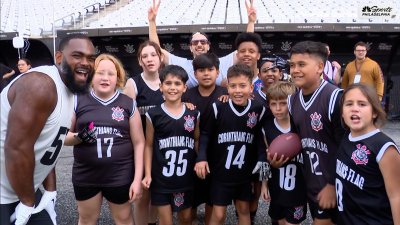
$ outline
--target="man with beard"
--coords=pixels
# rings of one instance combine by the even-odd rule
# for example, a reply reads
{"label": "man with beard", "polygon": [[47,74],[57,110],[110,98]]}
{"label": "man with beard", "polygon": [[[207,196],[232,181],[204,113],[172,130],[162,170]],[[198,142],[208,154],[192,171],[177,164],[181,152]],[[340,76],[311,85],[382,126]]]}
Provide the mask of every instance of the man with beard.
{"label": "man with beard", "polygon": [[384,79],[382,71],[378,63],[366,56],[369,49],[369,46],[364,42],[360,41],[355,44],[354,48],[354,52],[355,58],[352,62],[348,63],[345,69],[342,80],[341,88],[346,89],[350,85],[354,83],[362,83],[373,87],[376,91],[379,97],[379,100],[383,101],[382,100],[384,93]]}
{"label": "man with beard", "polygon": [[[192,64],[193,60],[177,56],[169,52],[165,49],[162,49],[162,51],[164,58],[163,62],[167,65],[178,65],[184,68],[189,75],[189,79],[186,85],[190,88],[197,86],[198,82],[194,75],[193,65]],[[189,44],[189,48],[194,58],[201,54],[206,53],[210,50],[210,42],[207,35],[201,32],[194,32],[191,37]],[[235,51],[225,56],[219,58],[220,64],[219,74],[216,81],[216,85],[226,86],[226,74],[229,67],[237,63],[236,51]],[[153,5],[149,8],[148,12],[149,30],[149,39],[157,43],[161,46],[158,36],[156,26],[156,19],[161,0],[157,1],[153,0]],[[255,23],[257,19],[256,10],[253,4],[253,0],[245,0],[245,5],[247,10],[248,20],[246,32],[254,32]]]}
{"label": "man with beard", "polygon": [[[73,114],[73,94],[86,91],[93,76],[95,56],[94,46],[88,37],[80,34],[68,36],[62,40],[56,53],[56,66],[44,66],[38,67],[12,81],[1,93],[1,126],[0,149],[1,169],[0,176],[1,180],[0,199],[1,224],[42,224],[56,224],[54,208],[56,193],[54,168],[66,135],[71,124],[71,118]],[[45,191],[42,197],[39,187],[42,183]],[[40,196],[41,200],[38,205]]]}

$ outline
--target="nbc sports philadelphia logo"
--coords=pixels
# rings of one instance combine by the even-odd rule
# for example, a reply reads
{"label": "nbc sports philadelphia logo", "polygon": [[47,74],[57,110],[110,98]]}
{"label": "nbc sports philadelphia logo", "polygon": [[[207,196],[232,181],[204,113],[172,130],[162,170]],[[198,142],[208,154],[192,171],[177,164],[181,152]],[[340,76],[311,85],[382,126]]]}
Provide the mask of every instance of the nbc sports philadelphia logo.
{"label": "nbc sports philadelphia logo", "polygon": [[358,12],[359,17],[364,18],[392,18],[392,19],[396,18],[396,15],[395,8],[391,6],[387,5],[383,6],[373,5],[362,4],[364,5],[360,5]]}

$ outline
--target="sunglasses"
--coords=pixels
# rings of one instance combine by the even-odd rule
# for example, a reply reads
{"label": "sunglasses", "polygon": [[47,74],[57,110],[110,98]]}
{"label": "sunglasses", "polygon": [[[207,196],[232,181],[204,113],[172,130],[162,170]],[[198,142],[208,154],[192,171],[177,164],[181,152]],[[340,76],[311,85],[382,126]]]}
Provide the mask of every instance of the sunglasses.
{"label": "sunglasses", "polygon": [[191,45],[198,45],[200,43],[202,45],[208,44],[209,43],[208,40],[204,39],[200,39],[202,40],[193,40],[191,41]]}

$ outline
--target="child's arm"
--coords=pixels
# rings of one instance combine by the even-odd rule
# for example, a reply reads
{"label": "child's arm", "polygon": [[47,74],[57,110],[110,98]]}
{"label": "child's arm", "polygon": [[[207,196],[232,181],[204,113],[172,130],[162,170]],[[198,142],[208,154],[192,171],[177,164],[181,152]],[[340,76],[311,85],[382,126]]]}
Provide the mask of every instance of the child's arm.
{"label": "child's arm", "polygon": [[[153,152],[153,146],[154,132],[154,128],[152,124],[148,118],[146,118],[146,130],[145,147],[144,152],[145,172],[145,176],[143,180],[142,181],[143,186],[147,189],[149,188],[152,180],[151,175],[152,158]],[[148,115],[147,113],[146,116]]]}
{"label": "child's arm", "polygon": [[382,157],[378,163],[383,176],[386,191],[390,202],[394,225],[400,225],[400,178],[399,180],[400,174],[400,152],[394,146],[390,146],[385,152]]}
{"label": "child's arm", "polygon": [[145,141],[142,129],[136,129],[142,126],[140,116],[138,110],[135,110],[134,114],[129,120],[130,130],[130,134],[131,140],[133,144],[134,156],[134,164],[135,170],[134,179],[131,185],[129,194],[130,202],[135,200],[140,197],[142,193],[141,180],[143,176],[143,157],[144,151]]}
{"label": "child's arm", "polygon": [[216,114],[215,116],[216,109],[216,105],[217,104],[213,103],[214,113],[213,118],[208,120],[208,123],[204,125],[204,129],[200,131],[199,141],[198,154],[196,161],[195,167],[195,171],[198,177],[202,179],[205,179],[206,175],[211,172],[210,171],[209,166],[207,160],[207,149],[209,145],[211,135],[216,123]]}
{"label": "child's arm", "polygon": [[269,181],[265,180],[263,182],[262,180],[261,195],[262,199],[266,201],[270,201],[271,199],[269,193],[268,186],[268,182]]}
{"label": "child's arm", "polygon": [[195,126],[194,135],[194,141],[195,143],[194,148],[197,153],[199,152],[199,146],[200,130],[199,124],[200,122],[200,112]]}
{"label": "child's arm", "polygon": [[207,149],[209,141],[209,138],[208,133],[204,133],[202,130],[200,133],[198,148],[198,154],[195,166],[195,171],[198,177],[202,179],[205,179],[206,175],[211,172],[210,171],[209,166],[207,160]]}

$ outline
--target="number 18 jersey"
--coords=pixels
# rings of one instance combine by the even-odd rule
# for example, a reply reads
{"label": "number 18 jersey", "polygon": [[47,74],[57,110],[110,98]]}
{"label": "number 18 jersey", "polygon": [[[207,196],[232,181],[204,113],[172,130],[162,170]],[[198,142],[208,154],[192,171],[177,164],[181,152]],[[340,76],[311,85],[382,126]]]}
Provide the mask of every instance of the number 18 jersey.
{"label": "number 18 jersey", "polygon": [[163,193],[171,193],[182,192],[193,189],[194,181],[194,166],[197,155],[194,148],[195,144],[194,134],[197,122],[199,118],[200,114],[197,110],[191,110],[182,105],[182,113],[178,116],[171,115],[162,103],[162,104],[151,109],[145,114],[152,124],[154,129],[154,135],[153,152],[151,172],[152,178],[151,188],[154,192]]}

